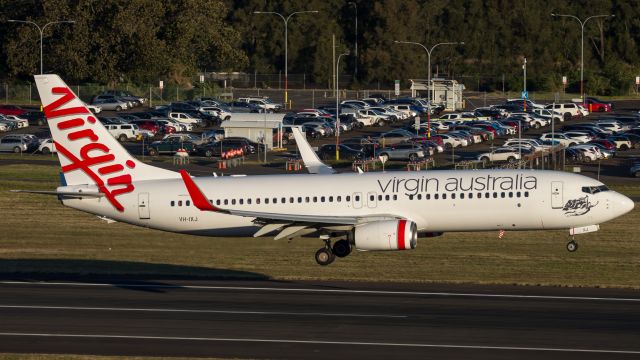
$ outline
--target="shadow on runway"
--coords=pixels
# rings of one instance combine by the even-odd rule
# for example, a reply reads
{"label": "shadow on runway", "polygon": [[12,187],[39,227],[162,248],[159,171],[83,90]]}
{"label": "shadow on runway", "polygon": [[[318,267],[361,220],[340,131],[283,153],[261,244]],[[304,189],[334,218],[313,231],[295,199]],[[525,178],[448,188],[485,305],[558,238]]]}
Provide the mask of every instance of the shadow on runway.
{"label": "shadow on runway", "polygon": [[167,288],[179,288],[182,286],[174,283],[189,280],[234,280],[249,280],[253,281],[270,280],[268,276],[258,273],[234,270],[192,266],[125,261],[104,260],[66,259],[0,259],[0,281],[51,282],[61,281],[66,282],[93,283],[110,284],[117,287],[127,288],[140,291],[164,292]]}

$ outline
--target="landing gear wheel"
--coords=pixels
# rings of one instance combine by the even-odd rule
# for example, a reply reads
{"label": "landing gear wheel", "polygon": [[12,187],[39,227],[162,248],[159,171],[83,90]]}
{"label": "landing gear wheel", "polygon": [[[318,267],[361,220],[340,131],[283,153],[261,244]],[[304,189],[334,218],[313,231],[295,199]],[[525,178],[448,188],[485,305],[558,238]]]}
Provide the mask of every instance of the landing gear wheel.
{"label": "landing gear wheel", "polygon": [[325,266],[330,264],[335,260],[335,256],[331,251],[329,248],[321,248],[316,252],[315,256],[316,262],[320,265]]}
{"label": "landing gear wheel", "polygon": [[347,240],[339,240],[333,245],[332,252],[337,257],[341,258],[345,257],[349,255],[351,251],[351,246]]}
{"label": "landing gear wheel", "polygon": [[578,248],[578,243],[574,240],[572,240],[567,243],[566,247],[569,252],[575,252]]}

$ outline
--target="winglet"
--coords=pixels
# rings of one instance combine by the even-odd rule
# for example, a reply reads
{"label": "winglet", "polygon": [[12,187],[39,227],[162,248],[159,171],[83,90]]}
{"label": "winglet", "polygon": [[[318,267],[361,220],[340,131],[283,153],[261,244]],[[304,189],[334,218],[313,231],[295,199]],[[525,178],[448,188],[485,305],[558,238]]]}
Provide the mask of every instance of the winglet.
{"label": "winglet", "polygon": [[322,162],[315,153],[306,139],[305,135],[301,132],[299,127],[292,127],[292,132],[294,136],[296,143],[303,161],[308,170],[312,174],[333,174],[337,172],[331,167]]}
{"label": "winglet", "polygon": [[195,183],[189,174],[184,170],[180,170],[179,173],[180,173],[194,205],[201,211],[212,211],[216,212],[221,210],[212,205],[212,204],[206,197]]}

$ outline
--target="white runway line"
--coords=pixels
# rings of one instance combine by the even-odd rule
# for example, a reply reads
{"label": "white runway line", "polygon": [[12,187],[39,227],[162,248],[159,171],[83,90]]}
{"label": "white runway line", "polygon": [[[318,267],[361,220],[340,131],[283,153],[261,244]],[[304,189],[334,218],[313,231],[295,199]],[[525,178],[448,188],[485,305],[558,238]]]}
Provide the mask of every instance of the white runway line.
{"label": "white runway line", "polygon": [[195,285],[130,284],[122,283],[88,283],[66,282],[39,282],[17,281],[0,281],[0,284],[11,285],[63,286],[78,287],[112,287],[135,288],[181,289],[204,290],[226,290],[249,291],[275,292],[310,293],[354,294],[373,295],[395,295],[418,296],[459,297],[496,298],[518,299],[551,300],[586,301],[597,301],[630,302],[640,303],[640,298],[595,297],[573,296],[522,295],[512,294],[457,293],[453,292],[437,292],[403,291],[367,290],[333,289],[319,289],[305,288],[251,287],[217,286]]}
{"label": "white runway line", "polygon": [[626,350],[590,349],[566,348],[528,347],[504,346],[463,345],[443,344],[396,343],[371,342],[327,341],[286,339],[224,338],[194,337],[147,336],[140,336],[92,334],[66,334],[44,333],[23,333],[1,332],[0,336],[15,337],[27,337],[76,338],[111,339],[159,340],[188,341],[220,342],[274,343],[301,344],[330,345],[364,346],[387,347],[403,347],[459,349],[486,350],[536,351],[543,352],[564,352],[587,353],[618,354],[640,354],[640,351]]}
{"label": "white runway line", "polygon": [[182,313],[200,313],[223,314],[267,315],[303,316],[320,316],[343,317],[381,318],[406,318],[409,316],[403,315],[377,314],[334,313],[299,312],[255,311],[232,310],[184,309],[141,308],[127,308],[105,307],[80,307],[58,306],[34,305],[0,305],[0,309],[24,309],[49,310],[103,311],[126,312],[159,312]]}

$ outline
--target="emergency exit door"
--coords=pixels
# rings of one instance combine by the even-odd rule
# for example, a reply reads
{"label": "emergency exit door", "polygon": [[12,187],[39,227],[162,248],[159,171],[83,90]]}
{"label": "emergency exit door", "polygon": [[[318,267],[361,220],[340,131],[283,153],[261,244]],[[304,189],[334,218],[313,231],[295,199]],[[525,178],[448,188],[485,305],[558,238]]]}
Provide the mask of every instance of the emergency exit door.
{"label": "emergency exit door", "polygon": [[149,198],[149,193],[139,193],[138,198],[139,202],[138,206],[139,214],[139,218],[142,219],[150,219]]}

